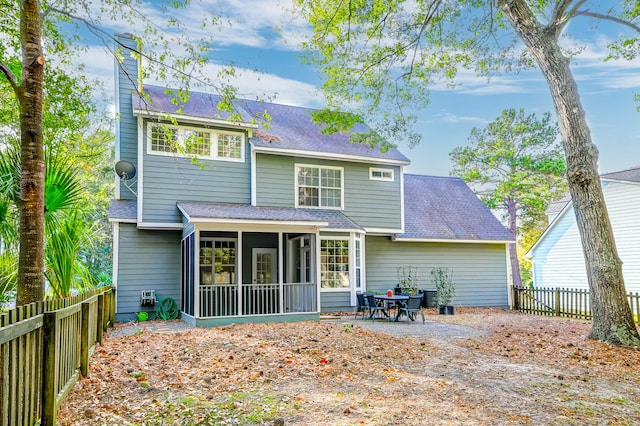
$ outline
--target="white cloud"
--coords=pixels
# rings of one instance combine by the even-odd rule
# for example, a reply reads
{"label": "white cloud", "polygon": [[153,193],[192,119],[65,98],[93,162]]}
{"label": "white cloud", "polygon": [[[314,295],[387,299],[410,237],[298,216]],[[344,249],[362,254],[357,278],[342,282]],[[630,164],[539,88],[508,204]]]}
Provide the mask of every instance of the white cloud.
{"label": "white cloud", "polygon": [[[298,106],[317,107],[320,103],[322,98],[317,92],[316,88],[312,85],[295,80],[281,77],[273,74],[261,73],[250,69],[238,68],[236,70],[234,78],[229,82],[238,89],[238,97],[251,98],[258,96],[274,97],[274,101],[278,103]],[[222,65],[210,64],[205,69],[205,74],[216,75],[225,68]],[[155,84],[162,84],[162,82],[155,82]]]}
{"label": "white cloud", "polygon": [[432,115],[439,121],[449,123],[474,123],[485,124],[489,122],[485,119],[480,117],[474,116],[462,116],[458,115],[448,112],[436,114]]}

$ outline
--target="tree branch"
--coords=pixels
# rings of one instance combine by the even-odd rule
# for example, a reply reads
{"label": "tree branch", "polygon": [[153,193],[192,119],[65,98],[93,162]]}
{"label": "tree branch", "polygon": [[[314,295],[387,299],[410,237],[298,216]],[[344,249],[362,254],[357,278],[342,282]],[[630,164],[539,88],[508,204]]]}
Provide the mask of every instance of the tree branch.
{"label": "tree branch", "polygon": [[[158,64],[178,74],[189,78],[205,86],[213,86],[212,84],[202,79],[192,75],[169,64],[163,62],[152,57],[137,49],[133,49],[130,47],[123,44],[115,37],[110,33],[101,28],[97,25],[85,18],[68,13],[51,6],[47,12],[54,12],[72,19],[85,25],[87,29],[102,41],[106,49],[112,54],[116,56],[114,51],[108,47],[108,43],[105,42],[105,38],[114,42],[124,49],[129,50],[155,64]],[[136,81],[131,80],[133,84]]]}
{"label": "tree branch", "polygon": [[16,95],[20,104],[22,104],[23,94],[23,88],[18,82],[14,74],[4,62],[0,62],[0,70],[6,77],[9,83]]}
{"label": "tree branch", "polygon": [[574,16],[587,16],[609,21],[617,23],[628,27],[640,33],[640,26],[636,25],[629,21],[619,18],[595,12],[592,12],[588,10],[581,11],[577,11]]}
{"label": "tree branch", "polygon": [[568,13],[567,10],[570,4],[574,0],[561,0],[555,8],[553,16],[549,23],[548,27],[553,29],[556,40],[562,32],[577,9],[584,4],[587,0],[579,0],[576,5],[574,5]]}

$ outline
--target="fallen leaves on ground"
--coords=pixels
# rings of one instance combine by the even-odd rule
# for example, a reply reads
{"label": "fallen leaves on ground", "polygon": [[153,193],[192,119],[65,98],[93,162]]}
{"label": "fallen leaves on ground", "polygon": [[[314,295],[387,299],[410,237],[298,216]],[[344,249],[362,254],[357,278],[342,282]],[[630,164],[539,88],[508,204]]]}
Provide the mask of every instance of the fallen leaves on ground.
{"label": "fallen leaves on ground", "polygon": [[[458,309],[455,316],[427,315],[428,319],[483,330],[487,337],[460,339],[398,337],[366,329],[357,319],[348,325],[331,321],[266,324],[248,324],[174,332],[145,332],[119,337],[108,332],[102,347],[98,346],[91,360],[89,376],[79,380],[60,410],[58,420],[61,425],[107,424],[166,425],[296,425],[489,424],[634,424],[640,417],[640,351],[588,340],[589,322],[533,316],[495,309]],[[117,327],[134,327],[124,323]]]}

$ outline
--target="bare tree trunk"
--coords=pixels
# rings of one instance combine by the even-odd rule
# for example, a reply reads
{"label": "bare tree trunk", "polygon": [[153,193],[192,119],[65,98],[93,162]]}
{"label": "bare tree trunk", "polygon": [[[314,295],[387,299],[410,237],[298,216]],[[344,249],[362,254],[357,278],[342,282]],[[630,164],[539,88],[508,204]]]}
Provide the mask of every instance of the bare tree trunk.
{"label": "bare tree trunk", "polygon": [[551,23],[548,28],[541,26],[524,0],[500,0],[499,5],[535,59],[548,83],[558,118],[565,152],[570,193],[582,242],[590,291],[593,322],[590,338],[617,344],[631,345],[640,343],[639,337],[627,299],[622,272],[622,264],[618,255],[597,169],[597,150],[593,144],[574,78],[571,72],[568,59],[563,54],[556,41],[563,22]]}
{"label": "bare tree trunk", "polygon": [[43,150],[43,96],[44,62],[42,43],[42,32],[38,0],[22,0],[21,5],[21,37],[23,66],[22,71],[22,92],[20,98],[21,154],[20,220],[20,248],[19,257],[17,305],[43,300],[44,295],[44,182],[45,170]]}
{"label": "bare tree trunk", "polygon": [[[521,275],[517,252],[517,243],[511,243],[509,246],[510,263],[511,265],[513,286],[518,288],[522,287]],[[514,199],[510,198],[507,201],[507,209],[509,217],[509,229],[515,238],[516,237],[517,215],[516,204]]]}

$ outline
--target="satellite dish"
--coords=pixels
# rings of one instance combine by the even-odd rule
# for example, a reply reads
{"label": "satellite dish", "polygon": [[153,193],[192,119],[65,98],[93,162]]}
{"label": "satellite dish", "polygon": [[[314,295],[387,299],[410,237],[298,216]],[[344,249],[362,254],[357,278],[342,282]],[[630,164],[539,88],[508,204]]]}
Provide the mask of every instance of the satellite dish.
{"label": "satellite dish", "polygon": [[124,160],[119,160],[115,165],[115,171],[118,176],[124,181],[131,179],[136,176],[136,168],[131,162]]}

